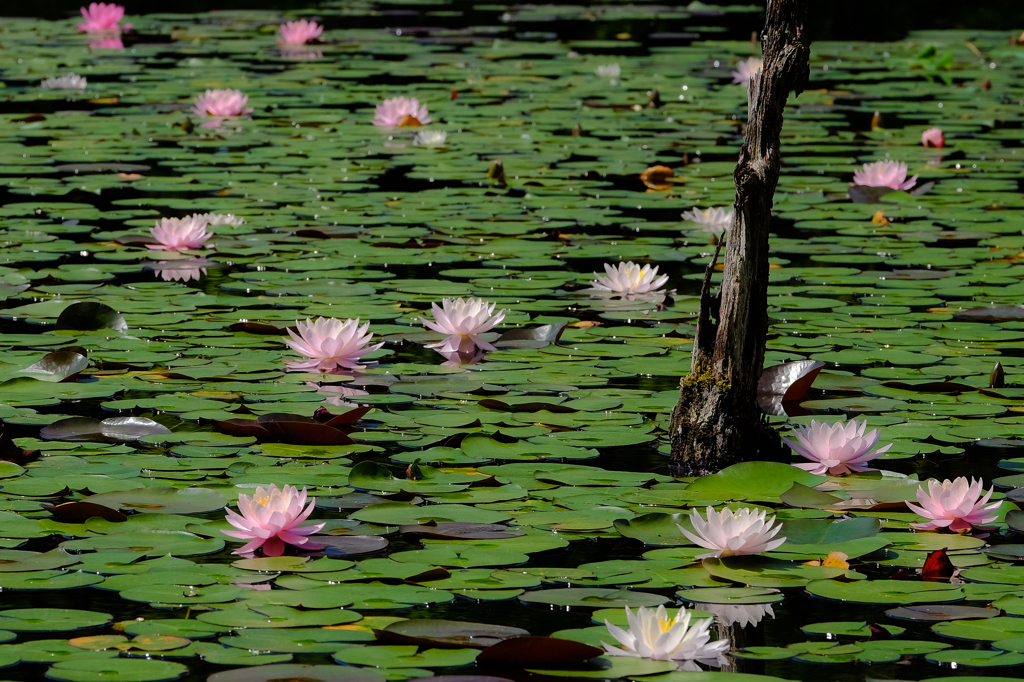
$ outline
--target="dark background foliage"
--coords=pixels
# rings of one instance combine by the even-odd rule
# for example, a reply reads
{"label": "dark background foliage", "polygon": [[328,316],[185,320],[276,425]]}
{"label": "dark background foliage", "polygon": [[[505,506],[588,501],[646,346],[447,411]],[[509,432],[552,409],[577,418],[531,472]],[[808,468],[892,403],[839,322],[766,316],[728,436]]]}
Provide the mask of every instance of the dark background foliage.
{"label": "dark background foliage", "polygon": [[[937,29],[971,29],[1004,30],[1008,33],[1024,31],[1024,3],[1019,0],[982,0],[978,2],[963,2],[951,0],[811,0],[814,40],[899,40],[912,30]],[[281,11],[315,9],[318,3],[304,0],[166,0],[156,5],[146,0],[121,0],[129,15],[151,11],[192,13],[212,10],[276,9]],[[56,19],[75,14],[82,3],[78,0],[38,0],[30,3],[7,3],[0,11],[0,15],[35,16],[48,19]],[[582,0],[581,4],[612,4],[614,0]],[[471,6],[475,3],[456,0],[455,4]],[[730,4],[728,0],[717,0],[721,4]],[[388,9],[396,9],[400,5],[390,5]],[[741,0],[741,4],[749,4],[750,0]],[[676,3],[685,7],[688,1]],[[656,0],[651,0],[651,4],[661,4]]]}

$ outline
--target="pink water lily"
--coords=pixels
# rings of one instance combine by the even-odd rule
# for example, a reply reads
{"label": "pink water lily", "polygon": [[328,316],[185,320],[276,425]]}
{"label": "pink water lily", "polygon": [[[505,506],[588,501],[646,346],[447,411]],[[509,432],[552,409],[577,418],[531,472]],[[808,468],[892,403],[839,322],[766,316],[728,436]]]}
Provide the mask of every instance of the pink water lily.
{"label": "pink water lily", "polygon": [[717,512],[710,505],[706,510],[706,519],[696,509],[691,512],[691,520],[695,533],[691,533],[682,527],[677,525],[682,534],[692,542],[712,551],[695,557],[698,559],[756,554],[772,551],[783,544],[786,538],[773,538],[782,529],[781,524],[773,526],[776,519],[775,515],[766,518],[767,511],[758,512],[746,506],[734,512],[727,507]]}
{"label": "pink water lily", "polygon": [[77,30],[90,32],[114,30],[127,30],[131,28],[131,23],[122,27],[118,25],[125,12],[125,7],[111,3],[99,3],[93,2],[87,7],[81,7],[80,11],[85,20],[83,23],[77,25]]}
{"label": "pink water lily", "polygon": [[927,147],[940,148],[944,147],[944,135],[941,129],[942,128],[934,127],[924,131],[922,134],[922,146]]}
{"label": "pink water lily", "polygon": [[746,60],[740,61],[737,65],[737,71],[732,72],[733,79],[733,83],[742,85],[748,87],[753,76],[763,68],[763,60],[760,58],[753,57]]}
{"label": "pink water lily", "polygon": [[868,421],[837,422],[833,424],[812,420],[810,425],[796,427],[793,432],[797,442],[782,438],[796,453],[812,462],[793,465],[817,475],[839,475],[867,470],[863,464],[876,458],[888,450],[892,444],[873,450],[879,439],[880,434],[877,428],[865,433]]}
{"label": "pink water lily", "polygon": [[934,479],[927,480],[928,493],[923,486],[917,489],[918,506],[908,501],[907,505],[912,511],[930,520],[928,522],[911,524],[915,528],[921,530],[931,530],[946,528],[958,533],[969,532],[973,526],[991,524],[997,517],[996,512],[1001,505],[1001,501],[986,506],[993,493],[994,488],[985,493],[981,479],[967,481],[967,477],[959,477],[952,481],[947,479],[940,483]]}
{"label": "pink water lily", "polygon": [[388,127],[402,127],[426,125],[433,120],[429,117],[426,104],[422,104],[415,98],[397,97],[385,100],[381,104],[377,105],[372,123],[377,126]]}
{"label": "pink water lily", "polygon": [[195,114],[200,116],[223,117],[231,117],[248,115],[253,111],[253,107],[246,107],[248,96],[235,89],[208,89],[205,93],[196,97],[192,109]]}
{"label": "pink water lily", "polygon": [[334,372],[340,369],[360,370],[364,367],[360,363],[362,356],[372,353],[383,346],[383,342],[375,345],[368,345],[373,335],[368,331],[369,323],[359,326],[359,319],[348,319],[343,322],[336,318],[321,318],[314,321],[307,319],[306,323],[296,322],[298,333],[288,329],[290,338],[283,339],[285,344],[309,359],[298,361],[286,361],[289,371],[313,371]]}
{"label": "pink water lily", "polygon": [[421,317],[420,321],[430,330],[448,335],[444,340],[425,345],[446,355],[453,352],[472,353],[475,349],[488,350],[495,350],[494,346],[478,337],[501,323],[505,316],[504,310],[494,314],[495,304],[477,298],[457,299],[443,299],[441,308],[436,303],[432,304],[433,321]]}
{"label": "pink water lily", "polygon": [[315,498],[311,498],[306,508],[307,491],[305,487],[299,492],[294,486],[286,485],[280,490],[273,483],[266,489],[257,486],[254,496],[239,495],[238,502],[239,514],[226,507],[226,521],[239,530],[221,531],[227,536],[250,541],[232,553],[237,554],[246,554],[261,548],[265,556],[281,556],[287,543],[303,549],[322,549],[322,545],[310,542],[307,536],[320,530],[326,524],[322,523],[305,526],[300,526],[309,516],[315,507]]}
{"label": "pink water lily", "polygon": [[854,185],[879,187],[888,187],[894,190],[908,190],[913,187],[918,177],[917,175],[907,180],[908,167],[905,163],[888,160],[884,160],[868,164],[864,164],[863,168],[854,172]]}
{"label": "pink water lily", "polygon": [[323,30],[323,27],[315,22],[304,19],[295,21],[291,21],[281,25],[279,29],[281,35],[278,40],[278,45],[303,45],[319,37]]}
{"label": "pink water lily", "polygon": [[205,230],[208,224],[204,217],[199,215],[193,215],[183,218],[162,218],[151,231],[152,235],[158,242],[157,244],[146,244],[147,248],[158,250],[181,251],[200,248],[212,235]]}

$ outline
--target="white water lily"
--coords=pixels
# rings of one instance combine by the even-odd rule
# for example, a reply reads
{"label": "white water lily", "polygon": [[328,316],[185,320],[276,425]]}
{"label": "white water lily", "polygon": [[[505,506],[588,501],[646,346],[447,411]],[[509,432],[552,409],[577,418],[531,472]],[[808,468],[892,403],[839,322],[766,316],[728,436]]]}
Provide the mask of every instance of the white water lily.
{"label": "white water lily", "polygon": [[725,663],[724,653],[729,647],[728,640],[711,641],[710,628],[714,619],[708,618],[691,624],[691,615],[685,607],[679,609],[674,618],[670,619],[663,605],[654,610],[640,607],[635,614],[629,608],[625,607],[629,629],[625,630],[605,620],[606,628],[622,647],[620,648],[601,642],[609,656],[628,656],[657,660],[678,662],[683,670],[700,671],[696,661],[717,667]]}
{"label": "white water lily", "polygon": [[684,536],[696,544],[713,551],[697,556],[697,559],[755,554],[771,551],[782,545],[786,537],[772,539],[782,528],[781,524],[773,527],[776,517],[766,518],[766,511],[757,512],[747,507],[734,511],[724,507],[719,513],[709,506],[706,510],[706,520],[697,510],[693,510],[690,518],[696,534],[677,526]]}
{"label": "white water lily", "polygon": [[596,75],[611,79],[617,79],[621,74],[621,66],[617,63],[611,63],[613,64],[602,65],[598,66],[595,71]]}
{"label": "white water lily", "polygon": [[658,276],[658,266],[645,265],[641,267],[633,262],[620,263],[616,266],[604,264],[606,275],[594,274],[596,279],[589,282],[594,289],[624,295],[655,294],[660,293],[660,289],[669,279],[668,275]]}
{"label": "white water lily", "polygon": [[734,209],[716,208],[710,208],[703,211],[696,206],[690,211],[684,212],[681,217],[686,220],[700,224],[705,230],[717,232],[729,229],[732,224],[734,213]]}
{"label": "white water lily", "polygon": [[424,130],[418,132],[414,138],[414,144],[426,146],[440,146],[445,144],[447,137],[446,131]]}
{"label": "white water lily", "polygon": [[245,220],[233,214],[221,214],[207,213],[196,216],[205,220],[207,224],[212,226],[219,225],[228,225],[234,227],[238,227],[246,222]]}
{"label": "white water lily", "polygon": [[87,79],[72,72],[70,72],[63,76],[48,78],[40,82],[40,87],[48,89],[70,89],[83,90],[87,88]]}

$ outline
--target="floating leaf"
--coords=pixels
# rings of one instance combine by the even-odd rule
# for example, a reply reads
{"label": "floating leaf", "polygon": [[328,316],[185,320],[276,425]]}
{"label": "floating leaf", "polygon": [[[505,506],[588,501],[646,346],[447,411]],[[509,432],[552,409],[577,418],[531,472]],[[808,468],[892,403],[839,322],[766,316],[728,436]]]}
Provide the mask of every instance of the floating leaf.
{"label": "floating leaf", "polygon": [[169,429],[157,422],[143,417],[115,417],[99,420],[82,417],[75,417],[56,421],[44,427],[40,433],[40,437],[49,440],[100,440],[104,439],[123,440],[135,440],[150,435],[172,433]]}
{"label": "floating leaf", "polygon": [[194,487],[180,489],[168,487],[146,487],[98,494],[89,497],[84,501],[116,509],[123,509],[141,512],[168,514],[193,514],[206,513],[222,509],[226,506],[228,500],[218,491],[210,488]]}
{"label": "floating leaf", "polygon": [[57,382],[63,381],[76,375],[88,366],[89,361],[84,350],[79,348],[75,350],[67,348],[50,352],[41,359],[19,372],[31,374],[34,378],[44,381]]}
{"label": "floating leaf", "polygon": [[555,638],[521,635],[507,638],[484,649],[477,658],[478,665],[486,665],[524,667],[538,665],[566,665],[580,662],[602,655],[604,650],[584,643]]}
{"label": "floating leaf", "polygon": [[273,682],[277,680],[299,680],[311,682],[385,682],[385,676],[373,670],[333,665],[284,664],[282,665],[265,665],[249,668],[242,668],[214,673],[207,678],[207,682]]}
{"label": "floating leaf", "polygon": [[127,325],[122,315],[108,305],[99,302],[85,301],[71,304],[62,310],[56,321],[56,330],[63,330],[90,331],[104,329],[109,329],[120,332],[127,330]]}

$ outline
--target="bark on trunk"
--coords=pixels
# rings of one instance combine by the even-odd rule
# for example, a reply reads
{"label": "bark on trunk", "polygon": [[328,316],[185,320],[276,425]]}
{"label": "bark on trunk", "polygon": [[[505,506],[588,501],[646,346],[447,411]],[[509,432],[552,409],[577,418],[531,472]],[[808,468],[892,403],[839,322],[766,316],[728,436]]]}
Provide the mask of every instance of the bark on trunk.
{"label": "bark on trunk", "polygon": [[681,382],[680,400],[671,417],[672,462],[685,474],[696,475],[716,471],[736,462],[751,459],[780,459],[783,455],[782,443],[756,404],[756,388],[763,366],[767,328],[768,242],[772,202],[780,171],[780,138],[785,104],[790,90],[799,95],[807,81],[810,40],[805,28],[808,0],[768,0],[763,38],[763,69],[750,80],[745,138],[734,174],[736,193],[733,222],[727,240],[722,287],[717,297],[710,294],[710,276],[716,262],[709,265],[705,280],[689,376]]}

